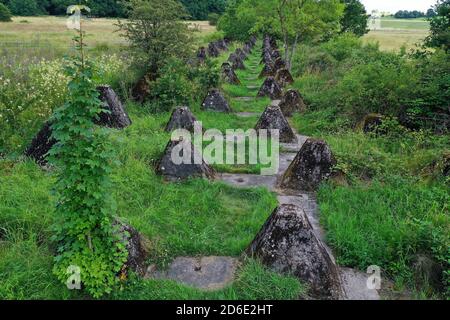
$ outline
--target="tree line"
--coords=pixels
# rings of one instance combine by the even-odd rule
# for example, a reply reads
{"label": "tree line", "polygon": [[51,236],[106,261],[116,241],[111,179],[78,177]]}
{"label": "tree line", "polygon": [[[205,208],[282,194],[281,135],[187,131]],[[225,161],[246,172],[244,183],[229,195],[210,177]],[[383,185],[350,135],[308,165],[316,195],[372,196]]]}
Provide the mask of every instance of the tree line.
{"label": "tree line", "polygon": [[[68,6],[75,4],[79,1],[76,0],[0,0],[0,3],[4,4],[13,15],[22,16],[57,15],[65,15]],[[184,6],[188,13],[188,19],[197,20],[206,20],[210,14],[221,14],[225,11],[227,0],[179,0]],[[128,13],[127,6],[131,3],[127,0],[89,0],[87,4],[91,10],[91,15],[98,17],[127,17]]]}
{"label": "tree line", "polygon": [[426,13],[420,11],[414,10],[415,11],[401,10],[399,11],[394,14],[394,17],[398,19],[405,19],[422,18],[426,17],[431,18],[437,15],[434,9],[430,8]]}

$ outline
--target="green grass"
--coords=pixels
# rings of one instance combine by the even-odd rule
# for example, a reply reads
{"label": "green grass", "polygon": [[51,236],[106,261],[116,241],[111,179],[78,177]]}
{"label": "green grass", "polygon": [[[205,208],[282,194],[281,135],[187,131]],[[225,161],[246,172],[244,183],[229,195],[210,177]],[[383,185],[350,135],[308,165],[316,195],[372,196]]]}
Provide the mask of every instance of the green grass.
{"label": "green grass", "polygon": [[430,23],[425,19],[421,18],[415,19],[398,19],[391,17],[386,17],[381,19],[381,27],[384,28],[398,29],[407,30],[426,30],[428,31],[430,27]]}
{"label": "green grass", "polygon": [[416,295],[433,296],[437,293],[429,288],[415,287],[416,276],[412,264],[416,254],[427,254],[443,266],[448,266],[450,238],[450,225],[449,212],[450,194],[447,181],[442,175],[442,160],[449,151],[450,141],[448,136],[436,136],[423,132],[407,132],[392,126],[387,136],[377,136],[349,130],[345,120],[336,115],[332,108],[316,111],[311,111],[293,118],[292,123],[299,133],[324,139],[330,146],[338,161],[338,169],[345,173],[345,180],[333,180],[323,185],[317,195],[321,214],[321,221],[327,232],[327,240],[334,250],[339,264],[364,270],[371,265],[381,266],[386,277],[394,280],[400,290],[408,287],[421,292]]}
{"label": "green grass", "polygon": [[408,50],[418,47],[415,45],[422,42],[429,34],[428,30],[408,30],[394,29],[392,30],[387,29],[383,30],[379,30],[371,31],[362,38],[365,43],[379,43],[381,50],[386,51],[394,51],[398,52],[403,47]]}
{"label": "green grass", "polygon": [[238,276],[235,282],[228,288],[214,292],[206,292],[184,286],[170,280],[161,281],[151,280],[132,283],[124,290],[112,296],[117,299],[156,300],[182,300],[189,299],[202,300],[206,299],[223,300],[277,300],[296,299],[304,297],[306,291],[304,286],[300,285],[297,279],[289,276],[281,276],[267,269],[256,261],[251,260],[245,260],[243,265],[238,272]]}
{"label": "green grass", "polygon": [[[321,188],[318,198],[320,204],[321,220],[327,231],[327,240],[334,250],[340,265],[355,267],[364,270],[371,265],[381,266],[385,277],[393,279],[399,288],[406,286],[414,287],[416,279],[412,265],[416,254],[427,254],[433,257],[437,261],[445,265],[448,260],[448,250],[450,243],[448,205],[450,201],[450,195],[445,185],[440,183],[431,184],[395,176],[391,176],[387,181],[374,181],[369,185],[364,184],[347,187],[326,185]],[[429,296],[434,293],[429,291]]]}
{"label": "green grass", "polygon": [[[271,211],[276,205],[276,198],[265,189],[235,189],[222,183],[202,180],[192,180],[181,183],[166,183],[154,174],[152,163],[164,147],[166,141],[165,134],[159,132],[159,122],[153,119],[138,121],[114,141],[121,164],[115,168],[113,176],[118,215],[136,228],[151,240],[152,252],[148,262],[164,266],[176,256],[219,255],[240,256],[259,230]],[[51,190],[54,179],[52,172],[44,172],[32,162],[14,163],[4,160],[0,164],[0,225],[2,225],[0,247],[0,299],[15,299],[86,298],[69,292],[55,280],[51,273],[52,263],[51,244],[49,240],[53,218],[54,199]],[[237,283],[230,290],[209,295],[165,281],[136,282],[136,288],[141,288],[154,297],[193,298],[259,298],[294,298],[298,296],[300,286],[295,279],[275,275],[254,264],[244,267]],[[139,290],[129,289],[128,294],[133,297],[147,298]],[[153,292],[152,288],[165,288],[161,293]],[[242,288],[253,288],[254,292]],[[248,271],[257,269],[259,273]],[[259,284],[259,279],[266,280]]]}
{"label": "green grass", "polygon": [[[13,17],[13,22],[4,23],[0,22],[0,56],[7,56],[5,57],[17,56],[22,57],[18,60],[27,60],[31,58],[39,58],[52,59],[61,57],[74,48],[74,44],[72,40],[74,33],[66,27],[66,17],[47,16],[31,17],[20,17]],[[86,42],[88,51],[92,53],[115,53],[122,49],[127,47],[127,41],[121,36],[116,27],[117,19],[113,18],[94,18],[83,22],[87,32]],[[216,31],[215,27],[209,25],[208,21],[190,21],[189,24],[191,28],[198,31],[194,33],[195,46],[206,45],[206,38]],[[22,23],[26,19],[27,23]]]}

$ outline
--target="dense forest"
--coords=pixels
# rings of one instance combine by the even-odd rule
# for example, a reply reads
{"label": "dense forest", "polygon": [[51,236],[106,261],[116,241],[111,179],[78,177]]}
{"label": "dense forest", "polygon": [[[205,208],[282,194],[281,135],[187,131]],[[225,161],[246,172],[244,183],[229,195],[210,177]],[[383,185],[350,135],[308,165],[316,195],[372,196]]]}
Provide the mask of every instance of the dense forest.
{"label": "dense forest", "polygon": [[[67,7],[77,2],[70,0],[0,0],[0,2],[6,5],[13,15],[25,16],[48,15],[65,15]],[[209,14],[213,13],[220,14],[224,12],[226,4],[226,0],[180,0],[187,10],[189,14],[189,18],[195,20],[206,20]],[[123,17],[127,15],[126,6],[129,1],[111,0],[89,0],[87,3],[91,10],[91,15],[99,17]]]}

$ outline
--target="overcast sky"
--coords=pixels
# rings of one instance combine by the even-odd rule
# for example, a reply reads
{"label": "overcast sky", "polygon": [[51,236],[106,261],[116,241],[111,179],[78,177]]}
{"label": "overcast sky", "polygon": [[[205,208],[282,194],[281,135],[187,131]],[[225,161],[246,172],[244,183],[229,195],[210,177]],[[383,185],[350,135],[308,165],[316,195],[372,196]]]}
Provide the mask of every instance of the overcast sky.
{"label": "overcast sky", "polygon": [[368,13],[369,13],[373,10],[386,11],[394,13],[400,10],[410,10],[408,11],[416,10],[425,12],[427,10],[438,1],[435,0],[360,0],[365,6]]}

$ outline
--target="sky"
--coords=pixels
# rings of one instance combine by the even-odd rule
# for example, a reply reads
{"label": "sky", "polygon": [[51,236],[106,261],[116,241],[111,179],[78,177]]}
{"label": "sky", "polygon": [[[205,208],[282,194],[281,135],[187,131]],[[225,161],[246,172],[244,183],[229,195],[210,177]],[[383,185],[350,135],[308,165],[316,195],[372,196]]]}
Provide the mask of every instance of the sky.
{"label": "sky", "polygon": [[368,13],[369,13],[373,10],[377,10],[382,12],[386,12],[395,13],[400,10],[407,10],[409,11],[416,10],[425,12],[438,1],[434,0],[360,0],[365,6]]}

